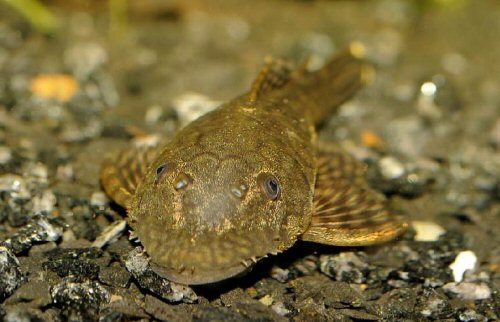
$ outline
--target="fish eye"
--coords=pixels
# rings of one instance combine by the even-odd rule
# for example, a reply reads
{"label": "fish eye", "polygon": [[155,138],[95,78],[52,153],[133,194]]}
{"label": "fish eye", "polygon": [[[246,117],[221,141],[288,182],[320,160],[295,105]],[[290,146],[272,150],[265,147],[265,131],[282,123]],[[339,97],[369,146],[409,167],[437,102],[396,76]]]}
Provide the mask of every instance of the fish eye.
{"label": "fish eye", "polygon": [[155,183],[158,183],[171,167],[171,163],[167,162],[162,164],[156,169],[156,172]]}
{"label": "fish eye", "polygon": [[262,173],[260,174],[259,174],[257,179],[262,191],[269,199],[274,200],[275,200],[280,196],[281,190],[279,182],[277,178],[270,174],[266,173]]}
{"label": "fish eye", "polygon": [[192,178],[188,175],[182,172],[178,174],[174,181],[174,188],[177,190],[181,190],[185,188],[192,182]]}

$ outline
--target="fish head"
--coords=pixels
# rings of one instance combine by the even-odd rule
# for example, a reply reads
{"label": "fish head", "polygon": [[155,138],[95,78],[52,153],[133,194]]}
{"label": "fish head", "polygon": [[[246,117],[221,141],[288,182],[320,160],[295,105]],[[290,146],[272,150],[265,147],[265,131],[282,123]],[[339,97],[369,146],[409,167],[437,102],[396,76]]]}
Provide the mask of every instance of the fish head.
{"label": "fish head", "polygon": [[153,162],[137,189],[135,198],[129,210],[129,222],[149,255],[153,270],[172,281],[191,285],[213,283],[246,271],[259,259],[271,253],[278,253],[290,247],[309,224],[307,217],[312,198],[311,183],[304,179],[295,163],[282,164],[281,158],[287,158],[278,150],[270,158],[264,149],[242,152],[235,148],[231,150],[226,147],[223,154],[204,151],[177,150],[169,147]]}

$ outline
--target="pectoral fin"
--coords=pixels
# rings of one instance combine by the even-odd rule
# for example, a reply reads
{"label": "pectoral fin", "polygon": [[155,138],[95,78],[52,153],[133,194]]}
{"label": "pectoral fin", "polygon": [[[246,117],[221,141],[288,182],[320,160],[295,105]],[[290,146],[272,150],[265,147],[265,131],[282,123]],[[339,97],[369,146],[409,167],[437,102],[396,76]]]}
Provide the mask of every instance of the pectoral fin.
{"label": "pectoral fin", "polygon": [[139,183],[147,169],[149,165],[154,159],[157,154],[157,148],[134,148],[123,150],[105,159],[101,167],[100,178],[102,185],[106,193],[117,203],[126,209],[129,202],[133,196]]}
{"label": "pectoral fin", "polygon": [[318,170],[314,201],[314,207],[315,211],[312,216],[311,224],[307,231],[301,236],[303,240],[332,245],[343,246],[361,246],[375,244],[393,239],[405,231],[407,225],[402,218],[391,213],[386,208],[386,198],[369,187],[363,176],[365,165],[339,148],[331,146],[327,148],[320,149],[318,160]]}

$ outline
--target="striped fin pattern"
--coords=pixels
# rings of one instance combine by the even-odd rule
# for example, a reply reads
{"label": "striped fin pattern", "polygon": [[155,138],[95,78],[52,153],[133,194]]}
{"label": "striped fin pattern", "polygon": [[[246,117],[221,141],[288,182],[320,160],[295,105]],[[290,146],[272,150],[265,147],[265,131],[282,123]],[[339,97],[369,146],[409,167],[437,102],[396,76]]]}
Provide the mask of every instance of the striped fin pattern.
{"label": "striped fin pattern", "polygon": [[100,175],[101,183],[105,191],[116,203],[125,208],[128,206],[131,199],[135,193],[136,189],[148,167],[157,155],[158,148],[133,148],[120,151],[105,159],[102,165]]}
{"label": "striped fin pattern", "polygon": [[265,64],[253,84],[249,93],[249,101],[256,101],[260,97],[266,93],[275,89],[280,88],[290,81],[291,77],[291,72],[292,70],[289,64],[284,61],[280,59],[274,59],[270,57],[266,57]]}
{"label": "striped fin pattern", "polygon": [[393,239],[405,231],[407,225],[402,218],[391,213],[387,210],[385,197],[370,188],[363,177],[365,165],[338,147],[331,147],[320,149],[318,161],[318,172],[314,200],[314,206],[315,212],[312,217],[311,225],[301,238],[304,240],[339,246],[361,246],[375,244]]}

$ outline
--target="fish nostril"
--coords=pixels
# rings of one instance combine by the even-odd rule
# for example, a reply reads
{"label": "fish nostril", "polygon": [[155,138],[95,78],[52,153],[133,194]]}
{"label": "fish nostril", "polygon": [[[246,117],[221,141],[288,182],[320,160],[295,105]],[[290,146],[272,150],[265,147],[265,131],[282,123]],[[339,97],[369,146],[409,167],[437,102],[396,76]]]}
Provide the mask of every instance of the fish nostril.
{"label": "fish nostril", "polygon": [[156,169],[156,172],[155,183],[158,183],[166,174],[172,167],[171,163],[170,162],[166,162],[162,164]]}
{"label": "fish nostril", "polygon": [[231,192],[233,196],[240,199],[244,197],[245,196],[248,189],[246,185],[244,184],[239,184],[241,185],[231,187]]}
{"label": "fish nostril", "polygon": [[180,190],[185,188],[192,182],[192,178],[188,175],[182,172],[178,174],[174,181],[174,186],[176,190]]}

